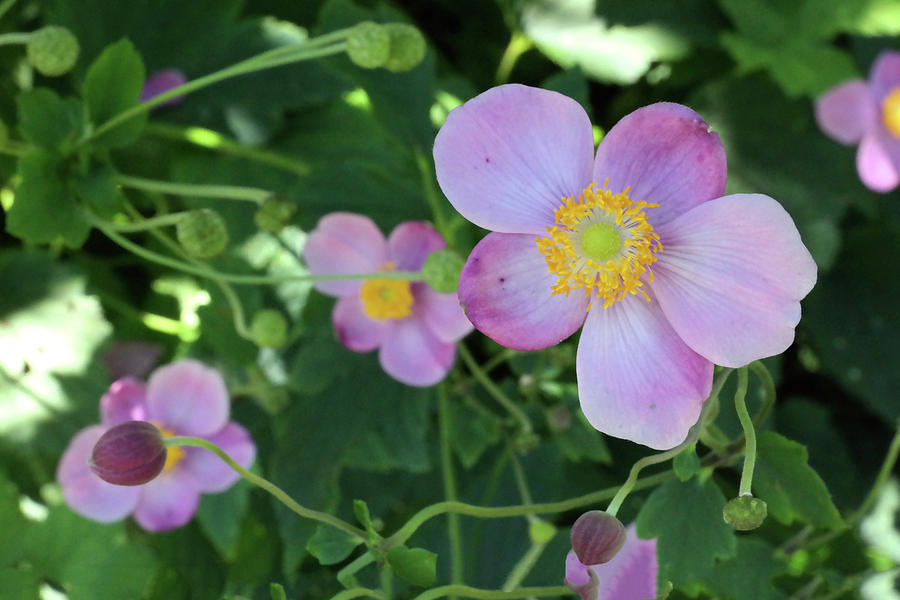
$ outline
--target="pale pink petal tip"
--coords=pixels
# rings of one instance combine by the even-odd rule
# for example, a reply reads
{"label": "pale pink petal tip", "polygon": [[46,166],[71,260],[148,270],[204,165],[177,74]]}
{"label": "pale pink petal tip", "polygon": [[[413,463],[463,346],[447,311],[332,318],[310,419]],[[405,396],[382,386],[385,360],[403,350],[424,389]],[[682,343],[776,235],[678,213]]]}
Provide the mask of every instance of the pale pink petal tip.
{"label": "pale pink petal tip", "polygon": [[419,221],[413,221],[400,224],[392,231],[388,239],[388,247],[389,261],[393,264],[394,270],[416,272],[420,270],[428,255],[437,250],[445,249],[446,245],[440,234],[429,224]]}
{"label": "pale pink petal tip", "polygon": [[444,379],[454,363],[456,344],[442,342],[433,335],[420,316],[414,315],[397,322],[381,346],[379,353],[379,360],[382,367],[393,378],[410,386],[423,387],[433,385]]}
{"label": "pale pink petal tip", "polygon": [[171,530],[182,526],[189,522],[195,514],[199,504],[200,494],[190,473],[176,465],[172,470],[165,473],[140,488],[141,492],[140,499],[134,511],[134,518],[144,530],[156,532]]}
{"label": "pale pink petal tip", "polygon": [[877,116],[876,104],[867,83],[862,80],[852,80],[836,86],[817,99],[815,106],[815,114],[818,125],[826,135],[843,144],[850,145],[859,142],[865,133],[876,124]]}
{"label": "pale pink petal tip", "polygon": [[886,193],[895,189],[900,183],[900,173],[894,164],[884,145],[878,131],[870,132],[864,136],[857,150],[856,160],[857,170],[861,180],[866,187],[873,191],[880,193]]}
{"label": "pale pink petal tip", "polygon": [[206,436],[218,432],[228,421],[230,409],[230,401],[227,388],[219,372],[195,360],[185,359],[162,367],[154,371],[147,384],[147,399],[148,417],[163,427],[182,435]]}
{"label": "pale pink petal tip", "polygon": [[[336,212],[323,216],[313,231],[308,235],[303,252],[304,259],[311,274],[318,275],[362,274],[378,272],[389,260],[387,241],[375,223],[367,216],[350,213]],[[361,284],[360,279],[321,281],[315,283],[315,288],[322,293],[340,297],[358,294]]]}
{"label": "pale pink petal tip", "polygon": [[108,391],[101,397],[100,404],[101,421],[106,425],[113,425],[127,421],[147,419],[146,400],[146,385],[130,377],[124,377],[112,383]]}
{"label": "pale pink petal tip", "polygon": [[[199,491],[205,493],[214,493],[221,492],[229,488],[241,478],[240,474],[211,452],[202,448],[185,448],[184,468],[190,472],[193,481]],[[249,468],[254,462],[256,455],[256,446],[246,429],[234,422],[230,422],[218,433],[208,438],[213,443],[220,447],[225,453],[245,468]]]}

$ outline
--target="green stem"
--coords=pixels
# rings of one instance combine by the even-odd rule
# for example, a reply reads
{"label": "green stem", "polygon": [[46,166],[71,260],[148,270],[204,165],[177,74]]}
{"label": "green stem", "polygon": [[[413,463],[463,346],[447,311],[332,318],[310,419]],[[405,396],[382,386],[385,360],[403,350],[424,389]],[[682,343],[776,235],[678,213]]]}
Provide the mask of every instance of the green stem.
{"label": "green stem", "polygon": [[106,225],[114,231],[127,233],[136,232],[176,225],[182,219],[190,213],[187,211],[172,213],[149,218],[143,218],[137,221],[128,223],[115,223],[111,222]]}
{"label": "green stem", "polygon": [[738,369],[738,379],[737,388],[734,399],[736,412],[744,432],[745,441],[744,462],[739,488],[739,496],[747,496],[752,495],[751,490],[753,474],[756,460],[756,437],[754,425],[747,409],[745,401],[748,384],[748,372],[746,366]]}
{"label": "green stem", "polygon": [[520,588],[512,591],[486,590],[463,585],[448,585],[431,589],[416,596],[412,600],[431,600],[452,595],[458,595],[466,598],[477,599],[516,599],[534,597],[550,597],[571,596],[572,592],[568,588],[561,586]]}
{"label": "green stem", "polygon": [[336,577],[340,583],[346,586],[350,585],[350,579],[360,570],[375,561],[375,555],[371,552],[366,552],[355,559],[349,564],[340,570]]}
{"label": "green stem", "polygon": [[900,452],[900,421],[897,421],[896,430],[890,444],[881,468],[871,489],[863,502],[858,509],[853,512],[846,520],[848,524],[852,526],[868,512],[875,501],[880,494],[883,487],[892,473]]}
{"label": "green stem", "polygon": [[215,444],[207,440],[189,436],[171,436],[164,438],[165,447],[182,446],[200,447],[211,451],[245,479],[268,492],[290,509],[301,517],[318,521],[332,526],[362,540],[368,539],[368,533],[330,514],[306,508],[295,501],[279,487],[265,479],[251,472],[236,462],[231,457]]}
{"label": "green stem", "polygon": [[0,46],[7,45],[23,45],[28,43],[32,37],[32,33],[18,32],[12,32],[10,33],[0,34]]}
{"label": "green stem", "polygon": [[365,588],[357,587],[342,591],[337,594],[332,596],[330,600],[350,600],[354,598],[366,597],[384,600],[385,596],[381,591]]}
{"label": "green stem", "polygon": [[192,184],[161,181],[119,174],[116,179],[120,185],[141,190],[175,195],[229,199],[261,203],[272,194],[269,191],[257,188],[225,185]]}
{"label": "green stem", "polygon": [[415,162],[420,175],[423,193],[431,210],[434,221],[435,227],[445,240],[449,242],[451,238],[451,235],[446,218],[436,191],[434,187],[435,178],[430,165],[424,154],[419,148],[414,148],[414,154]]}
{"label": "green stem", "polygon": [[774,382],[772,377],[768,370],[763,363],[759,361],[755,361],[749,365],[750,370],[760,379],[764,389],[764,402],[758,414],[754,417],[753,422],[754,426],[758,427],[764,422],[775,403],[776,397],[776,391]]}
{"label": "green stem", "polygon": [[145,133],[171,140],[180,141],[225,154],[242,158],[277,168],[301,176],[306,176],[311,172],[311,168],[308,164],[297,161],[273,151],[249,147],[238,143],[213,130],[200,127],[182,127],[170,124],[155,122],[149,122],[145,129]]}
{"label": "green stem", "polygon": [[546,543],[533,543],[514,567],[507,578],[502,587],[502,591],[507,592],[514,591],[531,571],[546,547]]}
{"label": "green stem", "polygon": [[498,65],[495,77],[497,85],[508,82],[513,69],[520,56],[533,47],[533,43],[529,37],[520,31],[514,31]]}
{"label": "green stem", "polygon": [[0,19],[16,4],[17,0],[4,0],[0,5]]}
{"label": "green stem", "polygon": [[527,434],[532,433],[533,429],[531,422],[525,413],[497,387],[489,377],[482,370],[464,344],[459,344],[458,347],[460,356],[466,364],[469,370],[475,378],[489,394],[509,412],[521,425],[522,433]]}
{"label": "green stem", "polygon": [[[329,46],[319,47],[319,42],[311,40],[286,48],[278,48],[267,51],[171,89],[145,102],[140,103],[116,115],[97,127],[92,133],[81,140],[82,144],[86,143],[115,127],[173,98],[185,95],[229,78],[291,63],[345,52],[346,44],[341,40]],[[328,41],[335,40],[340,32],[334,32],[329,35]],[[342,35],[346,35],[346,29]]]}
{"label": "green stem", "polygon": [[[450,421],[449,407],[446,384],[438,385],[441,456],[443,483],[445,496],[448,501],[454,502],[458,499],[450,441],[452,425]],[[454,513],[448,513],[448,534],[451,550],[451,583],[460,585],[464,579],[464,569],[459,516]]]}

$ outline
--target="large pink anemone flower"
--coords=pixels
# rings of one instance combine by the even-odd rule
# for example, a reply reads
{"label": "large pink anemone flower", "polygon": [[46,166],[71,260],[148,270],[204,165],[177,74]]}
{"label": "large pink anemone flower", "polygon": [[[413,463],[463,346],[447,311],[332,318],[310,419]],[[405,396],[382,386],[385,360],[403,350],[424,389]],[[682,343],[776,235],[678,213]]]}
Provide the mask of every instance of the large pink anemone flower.
{"label": "large pink anemone flower", "polygon": [[658,564],[655,539],[644,540],[637,537],[636,528],[633,523],[626,528],[626,542],[612,560],[603,564],[593,565],[586,565],[580,562],[574,551],[570,550],[565,559],[565,584],[584,600],[642,600],[656,597]]}
{"label": "large pink anemone flower", "polygon": [[784,351],[792,342],[802,300],[816,281],[816,266],[788,213],[773,199],[761,194],[724,195],[727,162],[721,140],[695,112],[679,104],[660,103],[641,108],[623,118],[605,135],[594,157],[591,123],[579,103],[558,93],[520,85],[495,86],[452,111],[435,139],[434,156],[438,181],[449,201],[467,220],[492,231],[474,247],[462,272],[457,295],[474,327],[506,347],[532,351],[560,343],[584,324],[577,353],[576,370],[581,407],[591,424],[602,432],[659,449],[674,447],[685,439],[711,389],[713,363],[735,368]]}
{"label": "large pink anemone flower", "polygon": [[148,483],[135,486],[114,485],[103,480],[88,469],[93,448],[102,435],[113,426],[130,421],[149,421],[165,435],[188,435],[211,440],[244,467],[249,467],[255,459],[256,447],[247,431],[237,423],[229,421],[230,403],[225,383],[218,372],[194,360],[181,360],[154,370],[146,384],[130,377],[116,380],[100,401],[101,424],[82,429],[72,440],[60,460],[56,476],[68,506],[80,515],[98,522],[117,521],[131,514],[142,528],[149,531],[163,531],[179,527],[189,522],[197,510],[201,493],[220,493],[232,486],[241,476],[208,450],[195,447],[173,447],[168,449],[167,460],[162,472]]}
{"label": "large pink anemone flower", "polygon": [[[457,342],[473,329],[461,310],[456,293],[438,293],[423,282],[385,279],[316,281],[316,290],[338,298],[331,316],[337,335],[344,347],[356,352],[369,352],[378,348],[381,367],[394,379],[411,386],[431,386],[444,379],[454,363]],[[386,240],[373,221],[364,215],[338,212],[323,216],[306,240],[304,258],[311,273],[317,275],[363,274],[384,271],[419,272],[429,253],[446,248],[443,238],[428,223],[413,221],[399,224]]]}
{"label": "large pink anemone flower", "polygon": [[817,99],[815,107],[816,119],[823,132],[833,139],[845,145],[859,144],[856,157],[857,170],[861,180],[871,190],[884,193],[895,189],[900,183],[900,51],[883,51],[876,59],[871,67],[868,81],[861,79],[847,81],[829,90]]}

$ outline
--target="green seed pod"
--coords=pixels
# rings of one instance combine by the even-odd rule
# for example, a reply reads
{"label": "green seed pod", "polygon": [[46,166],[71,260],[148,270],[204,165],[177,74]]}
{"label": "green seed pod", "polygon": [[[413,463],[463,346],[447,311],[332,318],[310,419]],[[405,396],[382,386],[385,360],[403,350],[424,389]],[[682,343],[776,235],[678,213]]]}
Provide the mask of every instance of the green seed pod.
{"label": "green seed pod", "polygon": [[366,21],[358,24],[352,28],[347,39],[347,53],[351,61],[358,66],[369,69],[385,65],[391,53],[391,36],[384,26],[370,21]]}
{"label": "green seed pod", "polygon": [[79,55],[80,49],[78,41],[72,32],[65,27],[50,25],[42,28],[32,33],[27,44],[26,51],[28,61],[37,71],[46,76],[60,76],[70,71],[75,64]]}
{"label": "green seed pod", "polygon": [[229,239],[227,230],[224,220],[216,211],[209,209],[190,210],[176,225],[176,235],[179,242],[187,253],[196,258],[210,258],[219,254],[227,247]]}
{"label": "green seed pod", "polygon": [[461,271],[464,265],[463,260],[454,250],[444,249],[435,251],[428,255],[422,267],[422,275],[427,284],[436,291],[442,293],[452,293],[456,292]]}
{"label": "green seed pod", "polygon": [[753,530],[761,526],[767,516],[767,506],[764,500],[748,495],[742,495],[727,502],[723,510],[723,520],[737,530],[742,531]]}
{"label": "green seed pod", "polygon": [[278,348],[284,345],[287,335],[287,321],[280,311],[272,309],[264,309],[255,313],[252,320],[250,330],[254,342],[261,347]]}
{"label": "green seed pod", "polygon": [[424,58],[426,50],[425,40],[420,31],[412,25],[401,23],[389,23],[384,25],[390,36],[390,52],[387,60],[383,65],[386,69],[396,72],[409,71],[421,63]]}
{"label": "green seed pod", "polygon": [[297,212],[297,205],[282,194],[272,194],[263,201],[254,218],[255,222],[259,228],[265,231],[276,233],[280,232],[291,220]]}

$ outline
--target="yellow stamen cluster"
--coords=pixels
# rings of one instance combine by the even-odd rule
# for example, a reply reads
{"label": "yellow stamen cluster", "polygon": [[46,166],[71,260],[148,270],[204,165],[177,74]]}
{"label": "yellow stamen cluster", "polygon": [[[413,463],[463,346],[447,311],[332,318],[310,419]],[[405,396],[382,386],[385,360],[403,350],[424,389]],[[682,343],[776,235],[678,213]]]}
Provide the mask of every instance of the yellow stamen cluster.
{"label": "yellow stamen cluster", "polygon": [[882,104],[882,121],[886,129],[896,138],[900,138],[900,88],[893,88]]}
{"label": "yellow stamen cluster", "polygon": [[[628,196],[628,187],[622,192],[614,193],[604,187],[599,189],[592,183],[575,201],[573,197],[563,198],[563,202],[555,212],[555,224],[547,228],[548,233],[546,237],[536,239],[539,251],[544,255],[550,273],[558,276],[557,283],[551,287],[552,295],[565,294],[581,288],[592,302],[592,292],[602,301],[604,309],[629,294],[641,293],[649,301],[648,295],[641,289],[645,279],[652,282],[653,272],[647,268],[657,260],[655,254],[662,248],[659,238],[647,220],[644,209],[659,206],[642,201],[632,201]],[[607,259],[598,260],[586,252],[581,242],[582,235],[587,228],[598,223],[612,225],[620,239],[619,249]]]}
{"label": "yellow stamen cluster", "polygon": [[[169,471],[183,459],[185,455],[185,450],[179,446],[172,446],[167,448],[167,455],[165,464],[163,468],[164,472]],[[175,432],[171,431],[157,423],[153,423],[159,430],[163,437],[170,437],[175,435]]]}
{"label": "yellow stamen cluster", "polygon": [[[374,320],[401,319],[410,316],[412,312],[413,298],[409,281],[385,279],[368,279],[363,282],[360,292],[364,313]],[[386,271],[394,271],[394,264],[387,263],[381,270]]]}

